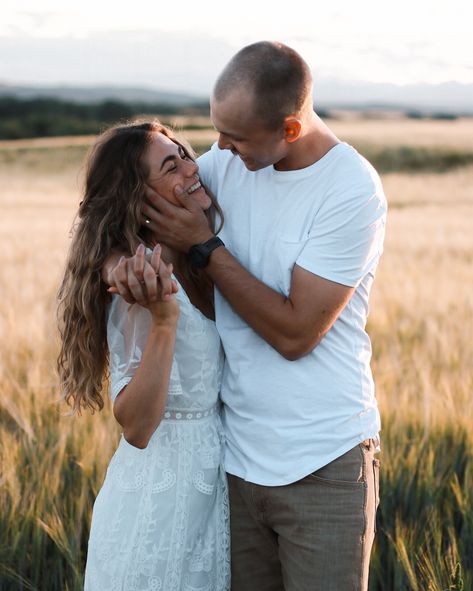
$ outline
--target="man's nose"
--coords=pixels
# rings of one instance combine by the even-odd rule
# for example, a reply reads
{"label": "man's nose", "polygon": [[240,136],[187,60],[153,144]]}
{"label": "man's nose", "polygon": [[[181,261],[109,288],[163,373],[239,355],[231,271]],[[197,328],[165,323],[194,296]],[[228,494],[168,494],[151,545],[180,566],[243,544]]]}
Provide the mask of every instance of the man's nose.
{"label": "man's nose", "polygon": [[222,150],[227,149],[231,150],[234,147],[232,143],[225,135],[226,134],[219,134],[218,143],[218,148]]}

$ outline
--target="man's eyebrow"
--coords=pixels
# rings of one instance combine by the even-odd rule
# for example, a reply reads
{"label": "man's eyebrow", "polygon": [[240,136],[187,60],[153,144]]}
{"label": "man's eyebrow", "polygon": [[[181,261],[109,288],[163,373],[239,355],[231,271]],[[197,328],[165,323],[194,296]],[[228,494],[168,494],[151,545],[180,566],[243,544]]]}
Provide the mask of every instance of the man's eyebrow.
{"label": "man's eyebrow", "polygon": [[227,136],[238,141],[241,141],[245,139],[244,137],[236,135],[233,133],[224,131],[224,130],[219,129],[211,119],[212,126],[213,126],[216,131],[220,134],[226,135]]}
{"label": "man's eyebrow", "polygon": [[219,130],[216,128],[215,128],[218,132],[231,138],[231,139],[238,140],[240,141],[246,139],[242,136],[240,136],[235,134],[231,132],[227,132],[225,131]]}

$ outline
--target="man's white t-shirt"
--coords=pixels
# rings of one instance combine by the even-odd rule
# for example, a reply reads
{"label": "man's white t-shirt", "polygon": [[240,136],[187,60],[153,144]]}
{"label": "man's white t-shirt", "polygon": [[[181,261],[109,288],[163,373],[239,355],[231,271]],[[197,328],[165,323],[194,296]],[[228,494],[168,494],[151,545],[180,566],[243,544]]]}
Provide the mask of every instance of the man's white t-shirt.
{"label": "man's white t-shirt", "polygon": [[331,329],[313,351],[296,361],[287,361],[239,317],[217,289],[215,293],[216,322],[226,355],[226,361],[221,394],[226,435],[225,467],[228,472],[256,484],[275,486],[294,482],[332,461],[365,439],[376,436],[381,426],[370,366],[371,346],[365,328],[368,311],[368,298],[383,245],[387,205],[379,177],[373,167],[349,145],[340,143],[312,165],[300,170],[278,171],[272,166],[253,172],[247,170],[238,156],[214,146],[198,160],[201,178],[217,198],[225,216],[224,227],[219,234],[228,249],[246,269],[262,282],[285,296],[290,293],[291,275],[295,264],[321,277],[357,289]]}

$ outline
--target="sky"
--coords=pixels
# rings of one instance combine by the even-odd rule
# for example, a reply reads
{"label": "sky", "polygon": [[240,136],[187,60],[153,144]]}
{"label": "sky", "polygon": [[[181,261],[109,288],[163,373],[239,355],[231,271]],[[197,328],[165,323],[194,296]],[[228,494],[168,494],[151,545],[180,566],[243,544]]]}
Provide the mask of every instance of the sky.
{"label": "sky", "polygon": [[301,53],[313,70],[315,78],[398,84],[457,82],[473,83],[473,0],[398,0],[391,2],[380,0],[332,0],[323,3],[316,0],[236,0],[204,1],[174,0],[134,0],[107,2],[96,0],[2,0],[0,24],[0,83],[51,85],[62,84],[146,86],[204,95],[208,95],[218,73],[234,53],[246,44],[263,39],[273,39],[287,43]]}

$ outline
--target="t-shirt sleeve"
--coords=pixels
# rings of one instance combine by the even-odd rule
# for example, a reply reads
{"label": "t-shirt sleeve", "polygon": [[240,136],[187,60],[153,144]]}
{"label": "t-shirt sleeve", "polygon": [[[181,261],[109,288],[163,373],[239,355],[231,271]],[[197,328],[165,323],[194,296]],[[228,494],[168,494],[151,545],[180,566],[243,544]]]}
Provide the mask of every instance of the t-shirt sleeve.
{"label": "t-shirt sleeve", "polygon": [[309,232],[309,238],[296,261],[297,265],[323,278],[351,287],[356,287],[367,273],[376,266],[383,249],[387,204],[379,178],[378,182],[366,181],[350,187],[333,189],[317,212]]}
{"label": "t-shirt sleeve", "polygon": [[142,355],[149,333],[151,320],[148,310],[136,304],[132,305],[125,302],[120,296],[114,295],[108,312],[107,325],[107,337],[109,352],[110,376],[110,395],[113,402],[124,387],[128,385],[140,363]]}

